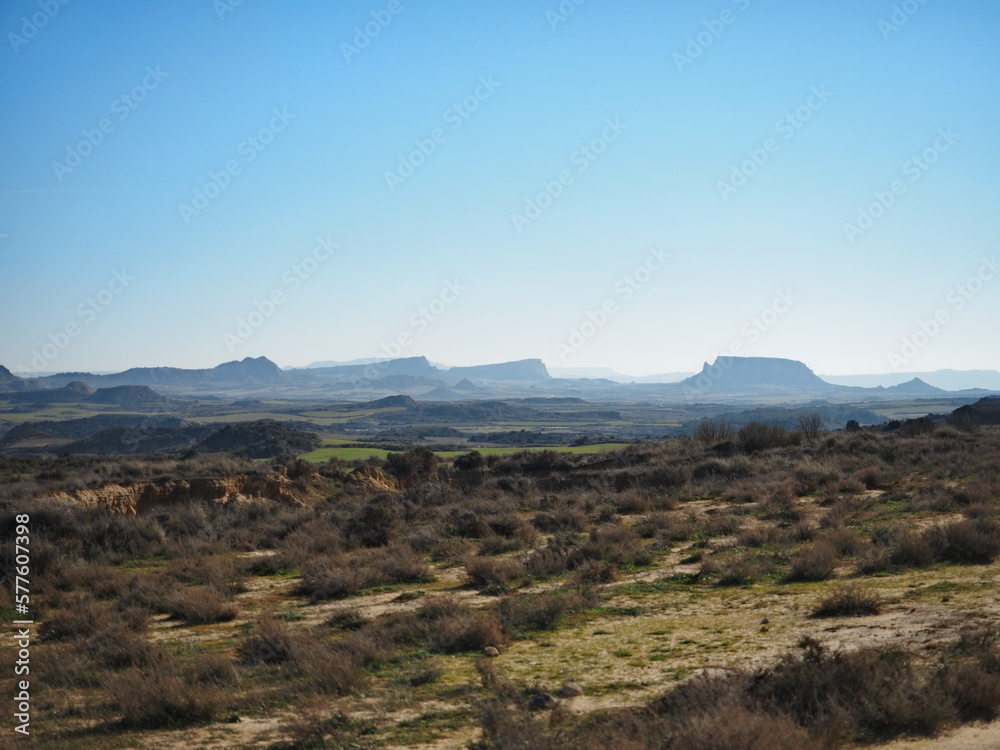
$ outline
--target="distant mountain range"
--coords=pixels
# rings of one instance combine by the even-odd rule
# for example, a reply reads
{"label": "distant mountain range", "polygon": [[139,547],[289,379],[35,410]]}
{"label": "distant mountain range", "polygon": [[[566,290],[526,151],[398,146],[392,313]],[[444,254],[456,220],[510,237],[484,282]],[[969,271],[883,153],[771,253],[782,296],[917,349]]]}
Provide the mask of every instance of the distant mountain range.
{"label": "distant mountain range", "polygon": [[672,382],[622,382],[606,377],[553,377],[539,358],[467,367],[440,368],[421,356],[388,360],[376,360],[326,366],[320,362],[305,368],[283,370],[265,356],[228,362],[209,369],[184,369],[171,367],[135,368],[114,374],[67,373],[22,379],[0,365],[0,394],[9,401],[34,404],[109,399],[122,404],[154,403],[164,396],[317,398],[362,401],[398,394],[438,401],[540,397],[577,397],[595,401],[644,402],[797,403],[823,400],[837,403],[908,399],[981,398],[992,389],[1000,393],[1000,373],[983,370],[975,381],[965,373],[953,373],[951,378],[983,383],[982,387],[945,390],[916,375],[887,387],[833,383],[818,376],[802,362],[783,358],[719,357],[711,364],[705,362],[700,372]]}
{"label": "distant mountain range", "polygon": [[830,384],[863,387],[889,387],[911,381],[916,378],[931,385],[948,391],[965,390],[979,388],[1000,391],[1000,373],[996,370],[968,370],[964,371],[945,369],[936,371],[866,375],[831,376],[827,374],[821,377]]}

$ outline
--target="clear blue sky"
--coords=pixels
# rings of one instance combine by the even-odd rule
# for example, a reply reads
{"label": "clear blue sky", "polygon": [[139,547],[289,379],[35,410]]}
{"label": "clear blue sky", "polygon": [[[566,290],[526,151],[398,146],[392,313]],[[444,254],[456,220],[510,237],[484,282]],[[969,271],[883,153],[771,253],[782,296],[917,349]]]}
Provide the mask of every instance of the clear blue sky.
{"label": "clear blue sky", "polygon": [[[990,0],[911,0],[895,13],[889,0],[808,3],[783,0],[523,2],[487,3],[231,0],[10,2],[0,5],[0,119],[0,364],[54,371],[123,369],[132,366],[207,367],[235,358],[264,355],[284,366],[398,353],[459,366],[540,356],[550,366],[609,367],[632,374],[692,370],[723,352],[796,358],[828,374],[999,367],[1000,273],[983,264],[1000,252],[997,176],[1000,172],[1000,5]],[[872,224],[858,216],[876,202]]]}

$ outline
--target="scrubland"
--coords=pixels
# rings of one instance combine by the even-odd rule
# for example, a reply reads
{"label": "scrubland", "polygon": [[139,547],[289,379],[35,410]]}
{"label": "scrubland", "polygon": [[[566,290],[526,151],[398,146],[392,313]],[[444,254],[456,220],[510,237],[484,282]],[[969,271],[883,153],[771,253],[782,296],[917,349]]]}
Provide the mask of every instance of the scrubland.
{"label": "scrubland", "polygon": [[[289,456],[265,463],[224,457],[0,458],[0,543],[6,583],[0,603],[12,621],[16,515],[30,515],[32,737],[34,746],[57,748],[423,747],[530,748],[837,748],[940,735],[970,722],[991,721],[1000,707],[1000,648],[996,558],[1000,553],[1000,431],[923,424],[893,431],[792,432],[753,424],[735,432],[709,423],[693,437],[641,443],[598,455],[539,452],[441,459],[420,448],[353,465],[342,461],[314,464]],[[79,500],[87,490],[254,475],[268,477],[283,488],[274,498],[235,493],[209,499],[163,500],[130,513]],[[14,647],[4,642],[3,695],[14,695]]]}

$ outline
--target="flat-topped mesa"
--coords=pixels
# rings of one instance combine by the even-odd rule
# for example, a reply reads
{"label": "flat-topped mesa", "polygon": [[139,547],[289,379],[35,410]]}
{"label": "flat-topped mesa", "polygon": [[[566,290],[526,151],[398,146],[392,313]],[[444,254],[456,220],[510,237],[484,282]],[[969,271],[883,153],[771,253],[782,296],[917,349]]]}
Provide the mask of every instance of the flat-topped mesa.
{"label": "flat-topped mesa", "polygon": [[704,363],[701,373],[681,381],[680,385],[704,391],[737,392],[747,392],[772,389],[821,390],[832,388],[830,384],[820,378],[805,364],[795,360],[779,358],[718,356],[713,364]]}
{"label": "flat-topped mesa", "polygon": [[463,380],[476,381],[500,381],[531,382],[546,381],[552,379],[545,365],[541,359],[526,359],[516,361],[494,364],[464,367],[454,367],[446,371],[449,383],[456,384]]}

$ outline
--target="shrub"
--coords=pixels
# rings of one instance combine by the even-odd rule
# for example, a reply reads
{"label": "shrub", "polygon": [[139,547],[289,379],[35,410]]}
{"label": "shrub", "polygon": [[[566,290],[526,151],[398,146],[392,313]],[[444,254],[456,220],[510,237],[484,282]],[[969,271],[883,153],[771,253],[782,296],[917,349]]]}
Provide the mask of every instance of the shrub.
{"label": "shrub", "polygon": [[249,665],[266,664],[281,664],[290,661],[294,655],[295,639],[294,634],[288,626],[268,616],[257,621],[253,630],[237,648],[237,654],[242,662]]}
{"label": "shrub", "polygon": [[828,542],[819,542],[807,546],[793,557],[789,579],[793,581],[821,581],[830,578],[833,574],[837,559],[837,550]]}
{"label": "shrub", "polygon": [[65,605],[45,619],[39,627],[40,640],[49,641],[71,640],[92,635],[99,630],[107,626],[109,619],[107,611],[93,600],[89,595],[71,597]]}
{"label": "shrub", "polygon": [[498,646],[505,641],[497,613],[486,611],[477,611],[462,607],[457,608],[453,607],[449,613],[433,619],[433,626],[429,634],[429,651],[448,654],[472,651],[479,651],[488,646]]}
{"label": "shrub", "polygon": [[84,650],[100,665],[113,670],[146,665],[152,661],[155,652],[147,639],[119,623],[114,623],[91,636],[85,643]]}
{"label": "shrub", "polygon": [[895,548],[889,556],[889,561],[892,565],[902,567],[925,567],[931,565],[940,558],[944,541],[941,537],[940,529],[932,528],[921,532],[912,530],[906,531],[899,535]]}
{"label": "shrub", "polygon": [[1000,552],[1000,525],[994,519],[960,520],[944,528],[945,544],[941,554],[943,559],[953,562],[971,564],[987,564],[992,562]]}
{"label": "shrub", "polygon": [[767,425],[755,422],[750,422],[739,429],[736,435],[736,442],[742,452],[749,453],[798,444],[800,436],[794,433],[790,433],[783,427],[779,425]]}
{"label": "shrub", "polygon": [[648,565],[652,560],[652,553],[644,547],[638,534],[630,528],[612,525],[607,525],[602,527],[592,530],[587,541],[571,553],[567,561],[567,568],[572,569],[578,567],[588,560],[605,562],[617,565]]}
{"label": "shrub", "polygon": [[504,597],[498,603],[496,608],[504,634],[516,636],[529,632],[555,629],[563,616],[567,611],[593,605],[593,601],[581,593],[563,593],[550,592],[546,593]]}
{"label": "shrub", "polygon": [[235,602],[227,600],[226,596],[213,587],[209,586],[197,586],[182,589],[169,598],[163,609],[171,618],[183,620],[188,624],[206,624],[233,620],[237,616],[238,608]]}
{"label": "shrub", "polygon": [[519,561],[508,558],[484,557],[477,557],[466,560],[465,565],[467,577],[470,583],[481,591],[498,592],[506,589],[515,581],[525,575],[525,566]]}
{"label": "shrub", "polygon": [[703,563],[700,570],[699,575],[717,577],[717,583],[721,586],[749,585],[771,572],[772,566],[763,560],[751,554],[738,554],[729,556],[720,560],[710,560]]}
{"label": "shrub", "polygon": [[106,687],[115,706],[122,715],[121,725],[128,728],[143,729],[163,728],[210,721],[220,713],[225,705],[225,694],[216,686],[200,684],[189,675],[185,675],[175,659],[161,656],[148,666],[134,667],[123,673],[109,677],[106,681]]}
{"label": "shrub", "polygon": [[865,590],[858,586],[841,586],[837,588],[830,594],[821,600],[811,613],[815,617],[845,617],[874,615],[880,613],[882,604],[880,597],[876,593]]}

